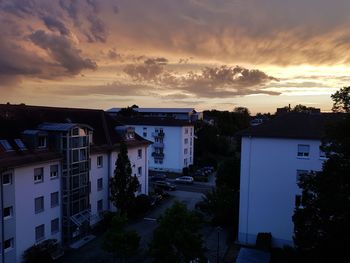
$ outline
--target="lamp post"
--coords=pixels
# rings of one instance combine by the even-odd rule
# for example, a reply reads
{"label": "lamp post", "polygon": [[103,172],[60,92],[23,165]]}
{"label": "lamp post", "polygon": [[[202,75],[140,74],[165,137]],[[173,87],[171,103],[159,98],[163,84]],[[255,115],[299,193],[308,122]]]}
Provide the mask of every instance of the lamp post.
{"label": "lamp post", "polygon": [[220,238],[220,231],[223,229],[219,226],[215,229],[217,229],[217,263],[219,263],[220,259],[219,261],[220,256],[219,254]]}

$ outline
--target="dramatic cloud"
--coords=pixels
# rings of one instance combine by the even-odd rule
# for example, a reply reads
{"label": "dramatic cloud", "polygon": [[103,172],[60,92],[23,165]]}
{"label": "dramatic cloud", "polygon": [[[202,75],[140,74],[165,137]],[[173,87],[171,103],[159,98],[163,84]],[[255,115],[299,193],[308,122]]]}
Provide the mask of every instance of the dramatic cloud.
{"label": "dramatic cloud", "polygon": [[124,72],[135,82],[142,83],[155,86],[165,90],[177,90],[181,93],[166,95],[174,97],[175,96],[182,97],[191,95],[197,97],[229,97],[254,94],[261,94],[278,95],[278,92],[264,90],[269,83],[278,81],[278,79],[274,78],[259,70],[250,70],[239,66],[231,67],[225,65],[218,67],[206,67],[198,73],[189,72],[185,75],[181,75],[166,69],[168,60],[164,58],[154,58],[152,59],[146,59],[143,64],[136,64],[128,65],[124,68]]}
{"label": "dramatic cloud", "polygon": [[134,65],[132,64],[128,65],[124,68],[124,72],[130,76],[133,80],[140,81],[156,81],[160,75],[161,74],[163,73],[164,65],[166,65],[168,61],[167,59],[163,58],[150,58],[145,60],[143,64],[139,65]]}
{"label": "dramatic cloud", "polygon": [[95,62],[89,59],[82,58],[80,54],[81,52],[79,49],[75,48],[69,39],[63,36],[48,34],[41,30],[37,30],[29,37],[33,42],[33,43],[44,49],[48,51],[52,58],[60,64],[65,69],[72,74],[77,74],[84,69],[96,69],[97,66]]}

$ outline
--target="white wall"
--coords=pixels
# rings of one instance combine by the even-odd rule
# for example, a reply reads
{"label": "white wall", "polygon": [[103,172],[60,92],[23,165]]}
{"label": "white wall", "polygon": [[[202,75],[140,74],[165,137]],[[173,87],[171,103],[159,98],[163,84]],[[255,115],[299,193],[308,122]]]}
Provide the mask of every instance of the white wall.
{"label": "white wall", "polygon": [[[109,177],[112,177],[114,175],[115,163],[117,159],[118,153],[117,151],[114,151],[110,154],[105,153],[93,154],[90,155],[91,161],[90,179],[91,185],[90,201],[91,207],[91,225],[95,224],[101,219],[97,210],[97,204],[98,200],[103,200],[103,210],[108,210],[115,211],[115,209],[111,204],[109,200]],[[141,185],[141,192],[136,194],[148,194],[148,181],[147,150],[147,146],[140,146],[138,147],[132,147],[128,148],[128,156],[131,163],[132,169],[132,175],[136,175]],[[103,189],[100,191],[97,190],[97,181],[99,178],[103,178]],[[103,156],[103,167],[97,167],[97,156]],[[141,176],[138,175],[138,167],[142,167],[142,172]],[[142,151],[142,156],[140,159],[138,156],[138,151],[140,148]]]}
{"label": "white wall", "polygon": [[[295,196],[301,192],[297,185],[297,170],[310,170],[317,171],[321,170],[324,159],[320,159],[319,154],[320,141],[314,140],[288,139],[254,138],[242,137],[241,164],[239,234],[238,239],[240,243],[247,244],[255,244],[257,232],[272,232],[273,246],[293,245],[292,237],[294,229],[292,220],[295,204]],[[297,157],[298,144],[305,144],[310,145],[310,153],[309,158],[303,158]]]}
{"label": "white wall", "polygon": [[[50,179],[50,165],[59,164],[58,160],[57,162],[43,163],[14,169],[15,195],[15,206],[16,228],[15,246],[17,259],[16,262],[21,262],[23,252],[36,243],[35,236],[35,228],[41,224],[45,224],[45,239],[49,239],[54,238],[61,242],[61,213],[60,209],[61,205],[51,208],[51,193],[59,191],[59,201],[61,204],[60,177],[54,179]],[[39,168],[44,167],[44,181],[41,183],[34,183],[34,168]],[[34,199],[41,196],[44,196],[44,211],[35,215],[35,207]],[[51,220],[55,219],[59,218],[60,231],[52,236],[51,234]]]}
{"label": "white wall", "polygon": [[[154,152],[154,148],[151,144],[148,148],[148,162],[150,170],[169,171],[176,172],[182,172],[182,169],[185,167],[184,162],[184,158],[188,158],[187,166],[193,164],[194,142],[193,134],[190,133],[191,128],[194,130],[193,126],[188,126],[184,127],[178,126],[167,126],[133,125],[135,132],[144,138],[154,143],[155,139],[152,135],[156,129],[162,128],[165,135],[163,140],[164,146],[164,157],[163,164],[155,163],[154,158],[152,156],[152,152]],[[188,138],[188,143],[185,148],[188,148],[188,152],[185,156],[184,151],[185,146],[184,141],[185,137]],[[188,134],[185,134],[185,128],[188,128]],[[144,136],[144,132],[147,132],[147,136]],[[192,148],[192,152],[190,155],[190,148]],[[190,139],[192,136],[192,146]]]}
{"label": "white wall", "polygon": [[[97,204],[98,200],[103,200],[103,210],[108,210],[108,200],[109,182],[108,165],[109,159],[108,161],[109,155],[106,153],[99,153],[90,155],[91,161],[91,169],[89,174],[91,187],[90,197],[91,215],[90,223],[92,225],[96,223],[101,219],[97,210]],[[102,178],[103,182],[103,186],[102,190],[98,191],[97,184],[97,180]],[[97,157],[102,155],[103,160],[102,167],[97,167]]]}

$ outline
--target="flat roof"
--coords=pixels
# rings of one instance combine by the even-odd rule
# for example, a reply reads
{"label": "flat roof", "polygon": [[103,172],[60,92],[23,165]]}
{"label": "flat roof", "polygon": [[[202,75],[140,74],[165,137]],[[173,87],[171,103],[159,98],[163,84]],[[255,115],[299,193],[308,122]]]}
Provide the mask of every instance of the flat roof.
{"label": "flat roof", "polygon": [[[194,108],[132,108],[136,111],[142,113],[186,113],[193,112],[194,110]],[[106,111],[109,112],[115,113],[118,112],[123,108],[112,108]]]}

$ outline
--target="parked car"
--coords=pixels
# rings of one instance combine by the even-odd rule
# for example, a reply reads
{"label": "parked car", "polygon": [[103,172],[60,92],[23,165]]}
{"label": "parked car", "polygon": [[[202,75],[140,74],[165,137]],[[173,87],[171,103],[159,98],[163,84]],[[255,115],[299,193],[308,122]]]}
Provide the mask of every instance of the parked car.
{"label": "parked car", "polygon": [[153,183],[154,187],[163,188],[161,189],[170,190],[176,190],[176,186],[175,185],[170,183],[171,182],[161,181],[157,181]]}
{"label": "parked car", "polygon": [[168,178],[167,177],[165,174],[156,174],[152,176],[150,176],[150,179],[153,181],[164,181]]}
{"label": "parked car", "polygon": [[175,180],[175,182],[180,183],[192,184],[194,180],[193,177],[189,176],[180,176],[182,177],[177,177]]}

